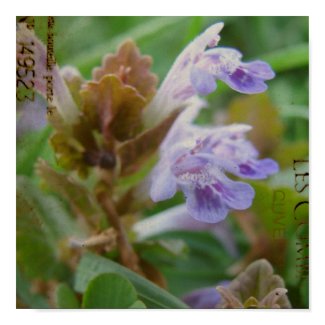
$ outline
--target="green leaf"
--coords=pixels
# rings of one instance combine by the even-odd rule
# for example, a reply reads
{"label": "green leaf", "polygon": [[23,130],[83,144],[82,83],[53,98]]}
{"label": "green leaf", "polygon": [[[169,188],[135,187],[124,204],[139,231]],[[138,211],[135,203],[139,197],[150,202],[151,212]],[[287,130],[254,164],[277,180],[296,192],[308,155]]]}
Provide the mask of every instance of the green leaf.
{"label": "green leaf", "polygon": [[67,200],[77,213],[83,216],[87,219],[89,223],[93,223],[98,222],[101,216],[102,212],[97,204],[95,199],[86,187],[76,181],[70,176],[56,171],[52,168],[49,165],[45,160],[39,160],[36,165],[37,173],[40,177],[48,186],[51,191],[55,191],[57,193]]}
{"label": "green leaf", "polygon": [[129,309],[146,309],[146,306],[142,301],[138,300],[130,306]]}
{"label": "green leaf", "polygon": [[55,296],[55,301],[56,305],[58,308],[67,309],[75,309],[79,308],[79,303],[75,294],[71,288],[66,284],[65,283],[61,283],[56,287]]}
{"label": "green leaf", "polygon": [[186,246],[186,253],[182,256],[173,256],[169,253],[168,255],[164,254],[156,249],[147,249],[140,253],[141,257],[159,269],[166,279],[171,293],[177,296],[181,296],[190,291],[200,288],[210,286],[215,286],[219,282],[228,279],[227,270],[234,261],[234,260],[224,248],[221,244],[212,234],[205,232],[177,231],[172,231],[152,237],[151,239],[163,241],[175,239],[185,242]]}
{"label": "green leaf", "polygon": [[17,267],[16,272],[16,289],[18,298],[25,304],[29,307],[35,309],[44,309],[49,308],[49,305],[45,298],[39,294],[32,293],[31,288],[31,286],[28,280]]}
{"label": "green leaf", "polygon": [[292,105],[288,104],[290,105],[280,105],[280,111],[281,115],[285,118],[299,118],[307,120],[309,120],[309,110],[307,106],[299,105]]}
{"label": "green leaf", "polygon": [[37,159],[41,156],[44,151],[47,144],[48,138],[52,130],[49,126],[39,131],[35,131],[25,135],[17,141],[17,158],[16,169],[17,174],[20,174],[29,176],[33,174],[34,166]]}
{"label": "green leaf", "polygon": [[63,251],[68,248],[67,239],[71,236],[81,236],[84,234],[77,226],[65,209],[61,202],[54,197],[45,195],[26,177],[20,175],[17,179],[17,262],[23,272],[30,278],[37,277],[44,279],[56,278],[60,279],[65,277],[68,271],[61,258]]}
{"label": "green leaf", "polygon": [[116,309],[128,308],[134,304],[137,300],[137,293],[135,289],[131,283],[125,278],[117,274],[111,273],[105,273],[99,275],[90,281],[84,294],[82,304],[83,308],[98,308],[103,309],[107,308]]}
{"label": "green leaf", "polygon": [[187,306],[181,301],[166,291],[126,268],[108,259],[89,253],[83,254],[83,256],[78,266],[75,281],[75,290],[82,293],[85,292],[89,282],[98,275],[104,273],[117,273],[124,276],[133,284],[137,291],[140,299],[150,308],[187,308]]}

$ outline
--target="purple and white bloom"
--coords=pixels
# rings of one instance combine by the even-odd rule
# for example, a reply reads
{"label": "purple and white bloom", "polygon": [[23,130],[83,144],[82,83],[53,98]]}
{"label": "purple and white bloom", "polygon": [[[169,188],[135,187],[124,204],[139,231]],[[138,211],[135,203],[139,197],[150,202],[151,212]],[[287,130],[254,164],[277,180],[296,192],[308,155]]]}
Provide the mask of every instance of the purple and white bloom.
{"label": "purple and white bloom", "polygon": [[241,62],[242,54],[234,49],[216,47],[220,39],[219,33],[223,27],[223,23],[217,23],[206,30],[184,49],[175,62],[157,93],[144,112],[144,120],[147,126],[158,123],[175,110],[183,107],[184,111],[177,119],[161,146],[160,151],[160,160],[152,172],[151,181],[150,196],[155,203],[173,197],[178,190],[182,190],[186,197],[186,204],[188,212],[194,219],[208,223],[217,223],[224,219],[230,209],[244,210],[250,207],[255,194],[254,190],[249,184],[230,179],[225,173],[230,173],[239,177],[253,179],[263,179],[279,170],[277,163],[270,159],[258,159],[258,152],[250,142],[245,139],[245,134],[252,128],[247,125],[233,125],[222,127],[201,127],[190,124],[193,120],[205,103],[198,95],[206,95],[214,91],[217,86],[216,81],[221,80],[238,92],[249,94],[259,93],[266,90],[267,86],[264,81],[274,78],[274,73],[267,63],[260,61],[254,61],[247,63]]}
{"label": "purple and white bloom", "polygon": [[185,194],[188,213],[196,220],[209,223],[216,223],[224,220],[230,210],[245,210],[251,206],[255,193],[253,188],[247,183],[232,180],[227,176],[226,172],[242,178],[255,179],[264,179],[278,171],[278,164],[271,159],[258,159],[258,153],[252,144],[245,137],[245,133],[251,129],[249,125],[237,124],[220,127],[202,127],[189,124],[189,120],[196,116],[191,112],[198,109],[194,106],[179,116],[160,148],[160,160],[152,171],[150,193],[151,199],[156,202],[168,199],[174,196],[177,190],[181,190]]}
{"label": "purple and white bloom", "polygon": [[267,63],[258,60],[245,63],[241,61],[243,55],[238,51],[231,48],[227,48],[217,47],[220,39],[219,34],[225,24],[217,23],[208,28],[185,48],[177,58],[160,87],[156,95],[149,104],[144,113],[145,122],[148,127],[158,123],[170,114],[174,110],[184,106],[190,100],[195,96],[200,95],[207,95],[216,90],[217,86],[216,80],[220,80],[224,82],[233,89],[241,93],[252,94],[264,92],[268,87],[263,81],[272,79],[275,75],[272,69]]}

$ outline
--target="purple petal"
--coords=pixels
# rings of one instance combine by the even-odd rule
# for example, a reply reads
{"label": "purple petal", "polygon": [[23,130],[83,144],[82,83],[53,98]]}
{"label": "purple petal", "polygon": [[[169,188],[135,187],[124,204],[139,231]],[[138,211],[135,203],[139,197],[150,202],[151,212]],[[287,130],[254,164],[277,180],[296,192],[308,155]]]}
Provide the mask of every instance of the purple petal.
{"label": "purple petal", "polygon": [[250,161],[243,163],[239,165],[239,171],[236,176],[239,176],[252,179],[264,179],[268,177],[268,176],[278,172],[279,170],[279,166],[274,160],[267,158],[266,159]]}
{"label": "purple petal", "polygon": [[224,176],[223,182],[218,181],[214,184],[205,186],[201,188],[197,187],[193,187],[193,183],[188,185],[182,184],[181,187],[186,197],[186,204],[189,214],[195,219],[203,222],[212,223],[216,223],[225,219],[230,209],[245,210],[251,206],[255,193],[254,189],[248,184],[232,181],[225,176]]}
{"label": "purple petal", "polygon": [[186,197],[186,204],[189,214],[196,220],[208,223],[216,223],[221,221],[225,219],[227,215],[229,210],[226,206],[222,200],[220,196],[211,186],[207,186],[203,188],[199,188],[188,186],[181,185],[181,187]]}
{"label": "purple petal", "polygon": [[197,309],[212,309],[216,307],[216,306],[220,301],[221,297],[219,293],[216,289],[216,287],[205,287],[207,288],[202,288],[191,292],[183,297],[182,299],[186,304],[192,308]]}
{"label": "purple petal", "polygon": [[190,75],[192,85],[195,89],[200,95],[207,95],[211,93],[216,90],[217,86],[214,78],[212,74],[205,71],[205,70],[198,68],[194,67],[191,72],[191,77]]}
{"label": "purple petal", "polygon": [[217,72],[221,69],[225,71],[229,71],[229,68],[233,68],[235,66],[239,65],[240,61],[242,57],[242,53],[236,49],[232,48],[222,47],[218,47],[216,48],[210,49],[205,52],[203,58],[202,63],[209,71],[213,72]]}
{"label": "purple petal", "polygon": [[198,156],[200,155],[188,155],[188,149],[187,152],[187,156],[181,157],[172,165],[171,170],[173,174],[177,177],[179,182],[185,182],[183,183],[193,182],[193,184],[198,184],[201,180],[206,182],[210,180],[206,179],[209,175],[209,171],[205,170],[205,166],[206,167],[210,161],[214,161],[214,156],[212,155]]}
{"label": "purple petal", "polygon": [[183,157],[174,163],[171,169],[173,173],[177,178],[177,182],[183,191],[186,197],[186,202],[189,213],[194,219],[204,222],[211,223],[216,223],[221,221],[227,216],[229,209],[237,209],[241,210],[246,209],[251,205],[255,194],[253,188],[247,184],[239,182],[235,182],[226,177],[220,169],[218,163],[219,162],[215,156],[211,154],[197,154]]}
{"label": "purple petal", "polygon": [[42,129],[47,125],[46,112],[47,103],[44,99],[39,96],[35,96],[35,101],[33,102],[26,101],[22,102],[18,102],[17,106],[18,114],[19,114],[17,119],[16,128],[17,138],[19,138],[28,132]]}
{"label": "purple petal", "polygon": [[156,166],[153,171],[151,175],[151,181],[150,196],[153,201],[156,202],[162,201],[170,198],[174,196],[176,192],[177,188],[176,180],[170,170],[170,167],[166,161],[162,159]]}
{"label": "purple petal", "polygon": [[257,60],[250,62],[246,63],[242,63],[241,66],[247,70],[251,75],[261,79],[268,80],[275,78],[275,74],[270,65],[265,62]]}
{"label": "purple petal", "polygon": [[262,79],[256,77],[247,70],[241,66],[235,70],[235,72],[230,75],[223,73],[219,78],[226,83],[233,89],[241,93],[250,94],[254,94],[264,92],[267,88],[267,86]]}
{"label": "purple petal", "polygon": [[226,204],[229,209],[245,210],[251,206],[255,193],[254,189],[248,184],[241,182],[233,181],[224,176],[223,182],[219,181],[212,187],[218,192],[220,196],[222,201]]}
{"label": "purple petal", "polygon": [[197,65],[208,73],[213,75],[214,79],[219,79],[223,81],[236,91],[243,93],[251,94],[263,92],[267,89],[267,85],[263,81],[274,78],[275,74],[271,68],[267,63],[258,60],[247,63],[242,63],[241,60],[242,54],[238,51],[231,48],[216,48],[211,50],[206,51],[201,61]]}

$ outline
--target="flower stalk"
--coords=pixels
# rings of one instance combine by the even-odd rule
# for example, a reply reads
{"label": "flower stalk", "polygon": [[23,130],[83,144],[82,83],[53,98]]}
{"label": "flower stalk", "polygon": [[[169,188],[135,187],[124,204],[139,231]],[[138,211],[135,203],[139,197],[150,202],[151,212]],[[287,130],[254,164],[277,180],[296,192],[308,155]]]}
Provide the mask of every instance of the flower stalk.
{"label": "flower stalk", "polygon": [[107,217],[109,224],[116,230],[117,234],[117,245],[120,255],[121,263],[126,267],[142,275],[142,271],[139,265],[139,259],[131,244],[129,243],[126,232],[118,214],[114,203],[111,199],[109,194],[105,191],[99,191],[96,195],[97,200],[100,205],[104,211]]}

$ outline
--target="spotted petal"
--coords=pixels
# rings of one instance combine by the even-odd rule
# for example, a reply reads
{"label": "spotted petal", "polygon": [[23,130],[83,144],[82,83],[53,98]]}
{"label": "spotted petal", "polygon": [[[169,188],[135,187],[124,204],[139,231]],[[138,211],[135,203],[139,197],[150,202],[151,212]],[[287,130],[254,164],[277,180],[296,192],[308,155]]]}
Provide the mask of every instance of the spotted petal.
{"label": "spotted petal", "polygon": [[[197,63],[197,67],[194,73],[195,76],[193,86],[199,91],[203,88],[208,91],[210,88],[213,92],[216,87],[216,85],[213,90],[211,77],[216,80],[221,80],[226,83],[233,89],[241,93],[252,94],[263,92],[268,88],[264,81],[274,78],[275,74],[269,65],[262,61],[258,60],[247,63],[241,62],[242,54],[237,50],[229,48],[214,48],[214,49],[206,51],[202,59]],[[208,84],[209,88],[204,85]],[[201,75],[197,74],[201,71]]]}
{"label": "spotted petal", "polygon": [[248,208],[252,203],[255,193],[253,189],[250,185],[240,182],[233,181],[226,177],[215,164],[216,161],[212,154],[210,160],[208,154],[206,157],[198,156],[190,156],[182,162],[178,162],[172,169],[177,178],[179,184],[186,197],[186,204],[190,215],[197,220],[209,223],[215,223],[225,219],[230,209],[234,209],[243,210]]}

